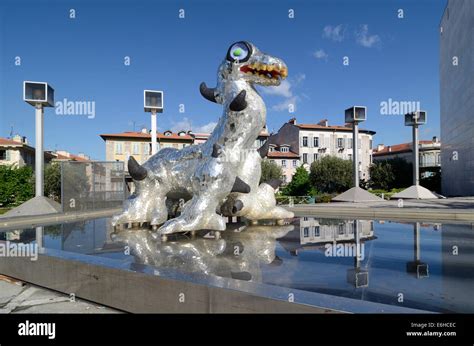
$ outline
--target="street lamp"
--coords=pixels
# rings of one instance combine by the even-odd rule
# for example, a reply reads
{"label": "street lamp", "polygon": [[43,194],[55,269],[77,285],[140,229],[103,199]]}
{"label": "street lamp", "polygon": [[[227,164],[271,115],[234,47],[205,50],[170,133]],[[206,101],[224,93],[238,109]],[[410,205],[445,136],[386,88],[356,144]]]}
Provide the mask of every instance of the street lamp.
{"label": "street lamp", "polygon": [[157,124],[156,117],[157,113],[163,113],[163,91],[149,90],[144,90],[144,112],[151,112],[151,135],[152,151],[152,155],[156,154],[157,150]]}
{"label": "street lamp", "polygon": [[399,198],[416,199],[434,199],[439,198],[427,189],[419,185],[419,132],[418,127],[427,123],[427,115],[426,111],[416,111],[405,114],[405,126],[412,126],[412,138],[413,182],[412,186],[392,196],[393,199]]}
{"label": "street lamp", "polygon": [[35,120],[36,124],[35,135],[36,146],[35,153],[35,197],[44,196],[44,158],[43,135],[43,129],[44,107],[54,107],[54,90],[51,86],[44,82],[38,82],[24,81],[23,88],[23,97],[24,101],[35,107]]}
{"label": "street lamp", "polygon": [[407,262],[406,267],[406,271],[410,274],[414,274],[418,279],[430,276],[429,275],[429,268],[428,264],[421,261],[421,257],[420,250],[421,252],[420,239],[420,222],[416,222],[414,225],[414,260]]}
{"label": "street lamp", "polygon": [[354,187],[333,198],[334,201],[353,202],[360,202],[381,201],[381,198],[359,187],[359,157],[358,153],[359,143],[359,133],[358,124],[366,120],[367,118],[367,109],[363,106],[354,106],[345,110],[345,122],[353,124],[353,136],[352,141],[353,173]]}

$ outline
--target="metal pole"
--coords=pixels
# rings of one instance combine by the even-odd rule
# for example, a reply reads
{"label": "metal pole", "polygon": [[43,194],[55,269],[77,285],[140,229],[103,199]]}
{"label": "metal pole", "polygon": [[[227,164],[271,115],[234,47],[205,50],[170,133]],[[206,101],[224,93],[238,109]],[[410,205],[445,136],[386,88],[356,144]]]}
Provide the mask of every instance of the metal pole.
{"label": "metal pole", "polygon": [[354,185],[355,187],[359,187],[359,168],[358,149],[358,132],[359,134],[358,127],[358,123],[354,121],[353,126],[353,167]]}
{"label": "metal pole", "polygon": [[354,220],[353,227],[354,233],[355,249],[356,253],[355,258],[355,268],[360,268],[361,250],[360,236],[359,231],[359,227],[358,220]]}
{"label": "metal pole", "polygon": [[36,104],[35,109],[35,116],[36,126],[35,133],[36,137],[35,139],[36,143],[35,158],[35,192],[36,197],[44,195],[44,159],[43,136],[43,106],[40,104]]}
{"label": "metal pole", "polygon": [[157,119],[156,121],[157,115],[156,110],[152,110],[151,113],[151,135],[152,151],[152,155],[156,154],[157,150]]}
{"label": "metal pole", "polygon": [[420,223],[418,222],[417,221],[414,225],[414,257],[415,262],[419,262],[420,260]]}
{"label": "metal pole", "polygon": [[415,185],[419,185],[419,151],[418,130],[418,126],[414,124],[413,129],[413,184]]}
{"label": "metal pole", "polygon": [[44,227],[42,226],[38,226],[40,227],[36,227],[36,242],[38,249],[38,250],[43,248],[43,243],[44,231]]}

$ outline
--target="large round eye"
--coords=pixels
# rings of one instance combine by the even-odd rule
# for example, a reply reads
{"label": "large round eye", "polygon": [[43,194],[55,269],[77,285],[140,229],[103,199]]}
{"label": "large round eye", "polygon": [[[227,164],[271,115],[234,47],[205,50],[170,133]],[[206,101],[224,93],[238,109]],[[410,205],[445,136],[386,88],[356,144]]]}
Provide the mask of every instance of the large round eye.
{"label": "large round eye", "polygon": [[246,42],[243,41],[235,43],[229,48],[227,56],[227,60],[232,61],[244,62],[248,60],[251,54],[251,45]]}

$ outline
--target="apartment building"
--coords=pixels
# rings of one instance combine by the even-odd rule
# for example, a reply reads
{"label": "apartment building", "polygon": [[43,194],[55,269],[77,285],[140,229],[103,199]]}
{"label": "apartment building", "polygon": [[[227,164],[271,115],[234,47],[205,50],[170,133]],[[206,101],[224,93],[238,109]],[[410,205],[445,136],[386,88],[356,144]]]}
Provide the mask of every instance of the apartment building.
{"label": "apartment building", "polygon": [[[7,165],[17,167],[29,166],[35,169],[35,148],[29,145],[26,137],[18,135],[16,135],[11,138],[12,139],[0,137],[0,165]],[[44,152],[44,157],[45,163],[49,163],[55,156],[49,152]]]}
{"label": "apartment building", "polygon": [[[352,160],[352,128],[350,123],[342,126],[329,125],[327,118],[316,124],[301,124],[297,123],[296,118],[292,118],[279,129],[277,133],[270,135],[266,143],[261,149],[268,159],[272,160],[282,167],[285,182],[289,182],[298,166],[302,165],[309,171],[311,164],[325,156],[334,156],[348,160]],[[369,167],[372,162],[372,143],[375,132],[369,130],[359,129],[359,171],[361,179],[365,180],[369,180]]]}
{"label": "apartment building", "polygon": [[[151,155],[151,134],[144,128],[141,132],[127,132],[111,134],[102,134],[100,135],[105,142],[106,148],[106,161],[128,161],[129,156],[133,156],[139,163],[144,163]],[[162,133],[157,133],[157,149],[160,150],[167,147],[172,147],[178,149],[183,148],[194,143],[194,137],[190,134],[184,131],[176,133],[170,131],[166,131]]]}
{"label": "apartment building", "polygon": [[[419,167],[425,171],[420,173],[423,178],[429,174],[430,169],[435,169],[441,167],[441,143],[436,136],[429,140],[419,140]],[[396,158],[400,158],[404,159],[408,162],[413,163],[413,152],[412,148],[413,144],[411,143],[404,143],[386,146],[383,144],[379,144],[373,151],[373,161],[381,161]]]}

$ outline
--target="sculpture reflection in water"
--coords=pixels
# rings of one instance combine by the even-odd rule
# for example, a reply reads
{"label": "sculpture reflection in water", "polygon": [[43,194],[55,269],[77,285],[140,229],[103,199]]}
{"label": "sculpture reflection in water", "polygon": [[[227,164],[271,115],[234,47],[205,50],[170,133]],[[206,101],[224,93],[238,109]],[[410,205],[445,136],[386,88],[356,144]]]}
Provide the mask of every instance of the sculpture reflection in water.
{"label": "sculpture reflection in water", "polygon": [[[124,211],[113,219],[113,225],[136,223],[150,223],[157,232],[154,237],[168,234],[206,229],[221,231],[226,229],[226,216],[243,216],[250,220],[273,219],[283,224],[283,219],[292,218],[294,214],[276,205],[274,193],[280,182],[273,180],[260,184],[261,170],[261,156],[253,146],[260,132],[266,123],[266,108],[263,100],[256,90],[255,85],[268,86],[278,86],[287,76],[287,67],[282,60],[263,53],[254,45],[242,40],[230,46],[224,60],[217,70],[217,88],[208,88],[203,82],[200,87],[200,92],[205,99],[223,106],[223,113],[209,138],[205,143],[186,147],[180,150],[173,148],[164,148],[140,166],[131,155],[128,164],[128,170],[135,183],[136,191],[124,204]],[[179,216],[170,212],[181,198],[186,201]]]}
{"label": "sculpture reflection in water", "polygon": [[291,225],[246,225],[242,223],[229,224],[227,229],[220,238],[214,238],[214,232],[202,231],[196,236],[186,235],[177,235],[168,238],[166,242],[154,239],[148,229],[128,229],[115,231],[110,235],[113,241],[128,247],[131,255],[135,256],[135,262],[152,266],[158,274],[163,270],[175,270],[188,273],[196,273],[240,280],[262,282],[262,276],[261,265],[279,265],[283,262],[275,255],[276,239],[283,237],[295,227]]}

